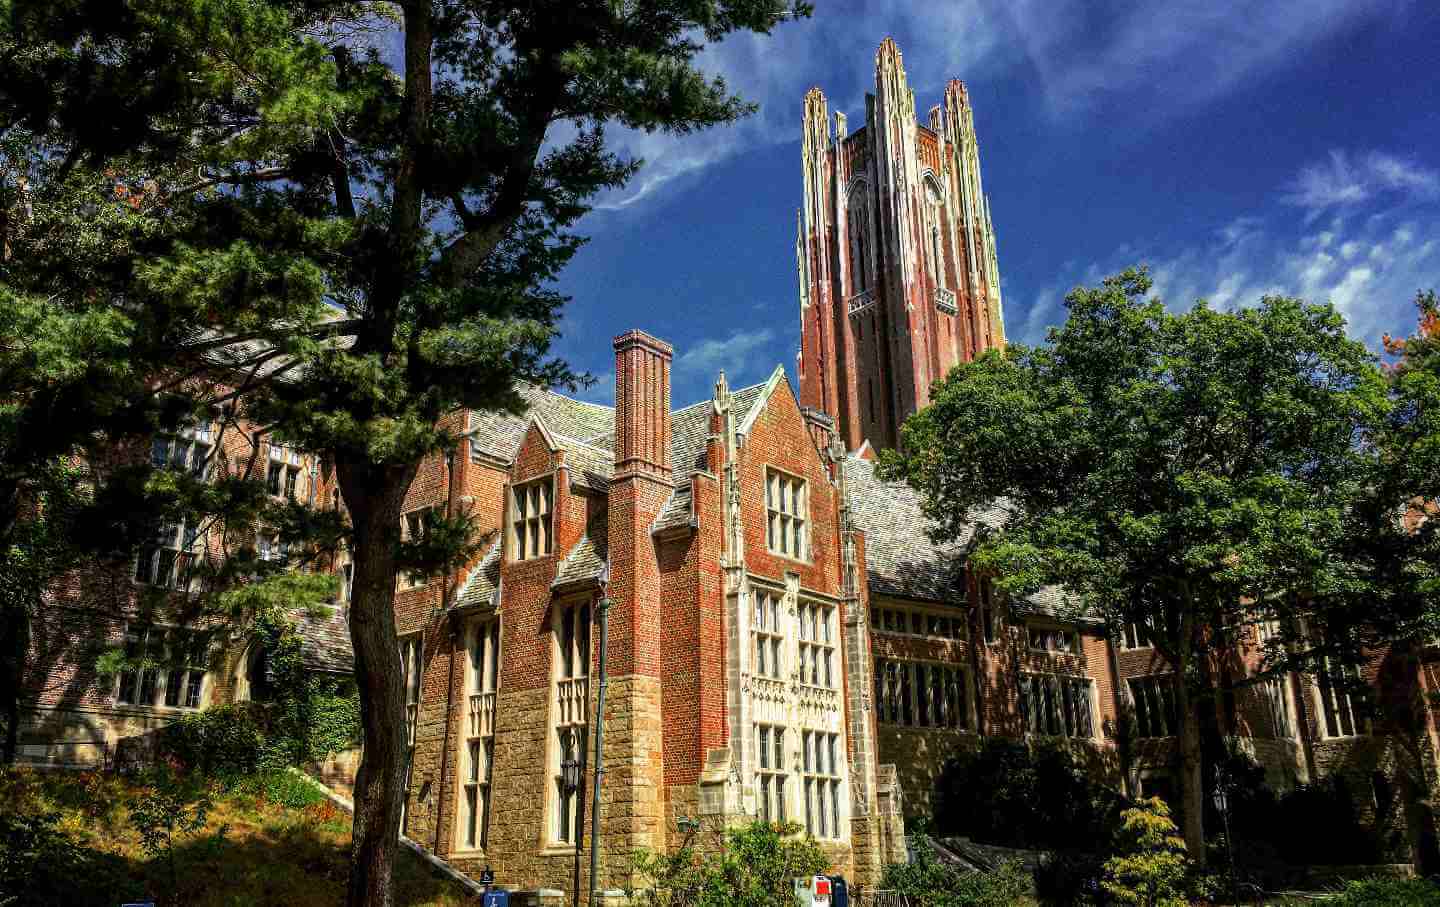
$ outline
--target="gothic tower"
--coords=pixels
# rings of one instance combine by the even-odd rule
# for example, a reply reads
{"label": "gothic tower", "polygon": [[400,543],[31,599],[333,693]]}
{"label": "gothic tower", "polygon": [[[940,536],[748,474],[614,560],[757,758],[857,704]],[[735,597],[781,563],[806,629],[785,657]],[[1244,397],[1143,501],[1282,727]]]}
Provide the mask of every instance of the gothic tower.
{"label": "gothic tower", "polygon": [[989,203],[982,189],[978,151],[968,93],[959,79],[948,82],[942,104],[930,109],[928,127],[917,122],[916,105],[897,46],[888,36],[876,51],[876,93],[867,95],[864,126],[848,133],[846,116],[837,112],[832,123],[822,91],[813,87],[804,98],[803,141],[804,203],[798,217],[796,247],[802,329],[799,371],[802,404],[831,414],[848,449],[855,450],[867,439],[877,448],[895,447],[904,418],[928,403],[930,385],[957,364],[1006,343]]}

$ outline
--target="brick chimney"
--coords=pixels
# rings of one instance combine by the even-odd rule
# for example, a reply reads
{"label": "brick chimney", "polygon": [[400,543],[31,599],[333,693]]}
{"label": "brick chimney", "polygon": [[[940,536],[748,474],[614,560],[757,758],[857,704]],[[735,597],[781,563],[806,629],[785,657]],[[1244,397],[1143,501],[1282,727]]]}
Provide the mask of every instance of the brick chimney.
{"label": "brick chimney", "polygon": [[616,412],[615,479],[642,474],[668,481],[671,473],[670,372],[673,350],[669,344],[639,330],[632,330],[615,338]]}

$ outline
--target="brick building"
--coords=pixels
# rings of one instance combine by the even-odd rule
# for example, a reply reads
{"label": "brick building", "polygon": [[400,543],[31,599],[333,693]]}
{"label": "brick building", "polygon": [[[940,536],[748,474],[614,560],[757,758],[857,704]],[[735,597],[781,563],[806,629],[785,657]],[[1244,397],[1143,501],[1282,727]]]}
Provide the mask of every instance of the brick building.
{"label": "brick building", "polygon": [[[926,127],[918,122],[898,50],[888,38],[876,55],[876,90],[855,133],[815,89],[804,99],[804,202],[797,241],[802,329],[798,395],[780,367],[762,384],[733,390],[720,375],[708,400],[671,407],[671,346],[638,330],[615,337],[615,406],[600,406],[529,387],[527,416],[458,412],[461,448],[424,464],[405,502],[404,531],[420,531],[428,508],[473,514],[485,545],[479,561],[448,577],[400,579],[396,596],[412,747],[404,826],[407,835],[468,872],[489,866],[507,887],[569,887],[577,837],[589,838],[589,793],[561,784],[561,765],[592,758],[600,607],[609,603],[600,886],[624,887],[633,850],[677,847],[688,824],[790,818],[820,841],[842,874],[867,882],[904,853],[902,817],[926,812],[934,777],[945,757],[990,735],[1068,740],[1104,777],[1137,793],[1169,793],[1175,744],[1169,670],[1135,627],[1110,640],[1104,628],[1074,616],[1060,588],[1006,603],[966,567],[967,542],[933,544],[915,492],[876,478],[871,450],[894,445],[902,418],[926,403],[929,385],[952,366],[1005,343],[995,246],[966,88],[952,81]],[[1370,785],[1366,822],[1392,828],[1398,817],[1375,786],[1396,761],[1396,738],[1366,721],[1358,704],[1330,685],[1296,675],[1244,688],[1216,708],[1223,732],[1256,755],[1279,788],[1342,771]],[[62,694],[36,696],[35,746],[139,733],[188,708],[244,695],[251,662],[232,652],[171,700],[169,678],[100,683],[59,658]],[[142,564],[132,576],[79,578],[55,595],[56,607],[87,625],[54,636],[122,640],[136,623],[136,588],[154,583]],[[292,459],[297,492],[331,507],[323,465],[237,432],[237,453],[282,464],[279,493],[287,493]],[[317,670],[345,670],[344,608],[331,621],[306,628]],[[116,584],[125,606],[99,623],[84,615],[89,583]],[[1215,669],[1240,680],[1258,666],[1261,626]],[[1432,780],[1435,716],[1427,712],[1423,737]],[[1412,683],[1430,691],[1438,678],[1428,666]],[[976,526],[1005,518],[999,508],[976,516]]]}

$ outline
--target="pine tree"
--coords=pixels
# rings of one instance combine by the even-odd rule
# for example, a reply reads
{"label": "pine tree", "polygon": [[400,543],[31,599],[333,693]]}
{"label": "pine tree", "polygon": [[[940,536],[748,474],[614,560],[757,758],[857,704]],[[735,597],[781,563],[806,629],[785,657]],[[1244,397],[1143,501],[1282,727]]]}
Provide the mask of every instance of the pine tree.
{"label": "pine tree", "polygon": [[[355,573],[350,618],[364,728],[364,758],[357,778],[349,904],[387,904],[402,794],[405,722],[392,600],[398,568],[444,569],[464,558],[464,550],[417,550],[400,542],[402,501],[423,457],[455,447],[458,433],[447,417],[461,407],[519,412],[518,378],[548,384],[576,378],[547,352],[564,299],[547,287],[582,242],[571,230],[598,192],[624,185],[640,165],[609,150],[605,130],[618,127],[684,133],[733,120],[751,107],[694,66],[701,48],[733,32],[766,32],[809,7],[784,0],[574,0],[504,4],[473,0],[408,0],[396,4],[302,0],[61,0],[10,0],[0,38],[0,131],[23,126],[49,143],[62,174],[123,163],[123,176],[144,196],[139,210],[158,221],[181,218],[187,229],[137,267],[122,310],[189,330],[171,332],[174,368],[241,375],[235,403],[281,438],[332,459],[348,515]],[[437,521],[437,536],[460,538],[459,513]]]}

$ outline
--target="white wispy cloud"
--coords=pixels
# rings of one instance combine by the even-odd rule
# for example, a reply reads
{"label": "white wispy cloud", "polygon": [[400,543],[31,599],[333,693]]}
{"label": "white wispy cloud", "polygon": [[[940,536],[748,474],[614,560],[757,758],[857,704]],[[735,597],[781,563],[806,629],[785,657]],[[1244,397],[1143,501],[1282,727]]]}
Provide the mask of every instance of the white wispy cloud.
{"label": "white wispy cloud", "polygon": [[647,165],[629,186],[600,198],[598,208],[615,211],[655,198],[677,181],[750,148],[799,141],[802,97],[810,85],[821,84],[833,110],[849,113],[853,125],[863,116],[865,92],[873,90],[873,53],[886,35],[898,37],[921,116],[941,96],[946,78],[959,77],[978,83],[1009,77],[1036,80],[1050,115],[1063,118],[1089,109],[1100,101],[1122,98],[1153,120],[1221,96],[1357,22],[1401,15],[1412,6],[1405,0],[1310,0],[1302,5],[1282,0],[1219,0],[1199,5],[1190,0],[1158,0],[1107,13],[1091,0],[948,0],[942,3],[889,0],[867,0],[839,10],[822,4],[812,19],[780,25],[772,35],[736,34],[702,52],[696,64],[760,106],[755,116],[696,135],[678,137],[616,129],[610,136],[621,153],[644,158]]}
{"label": "white wispy cloud", "polygon": [[674,360],[674,371],[677,384],[707,381],[716,377],[722,369],[726,371],[728,380],[733,384],[758,380],[768,374],[780,362],[776,347],[777,333],[772,327],[763,327],[752,330],[738,330],[722,338],[706,338],[685,348]]}
{"label": "white wispy cloud", "polygon": [[1383,333],[1407,334],[1414,324],[1413,298],[1417,289],[1440,285],[1440,231],[1440,214],[1435,205],[1403,210],[1395,205],[1373,204],[1351,216],[1335,215],[1298,231],[1282,216],[1241,216],[1222,226],[1206,241],[1182,250],[1126,246],[1096,263],[1065,268],[1065,279],[1035,293],[1016,338],[1031,343],[1043,341],[1046,328],[1065,319],[1059,286],[1094,285],[1105,276],[1134,264],[1149,263],[1156,294],[1174,309],[1185,308],[1201,297],[1220,308],[1254,305],[1267,295],[1293,295],[1314,302],[1330,302],[1346,317],[1351,334],[1377,349]]}
{"label": "white wispy cloud", "polygon": [[1440,173],[1411,160],[1387,152],[1377,151],[1355,154],[1333,149],[1324,160],[1304,166],[1280,197],[1285,204],[1305,209],[1312,221],[1329,210],[1352,207],[1386,194],[1397,194],[1424,199],[1432,198],[1440,192]]}

